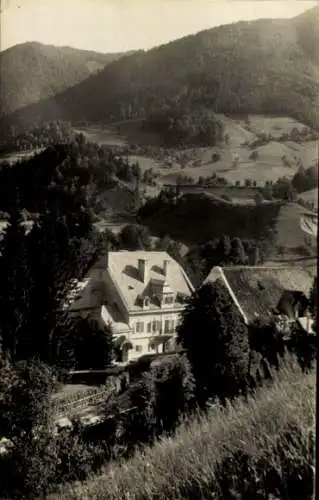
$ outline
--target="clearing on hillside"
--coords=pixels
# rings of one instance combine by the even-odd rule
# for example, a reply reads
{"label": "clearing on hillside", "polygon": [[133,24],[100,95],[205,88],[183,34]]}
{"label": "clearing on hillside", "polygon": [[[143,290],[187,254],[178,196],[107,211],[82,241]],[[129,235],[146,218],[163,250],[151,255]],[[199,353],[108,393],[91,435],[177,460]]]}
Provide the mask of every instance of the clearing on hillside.
{"label": "clearing on hillside", "polygon": [[[180,174],[192,177],[196,183],[199,177],[209,177],[215,174],[226,179],[232,184],[239,182],[243,184],[245,180],[254,181],[260,186],[264,185],[265,181],[275,181],[280,177],[292,178],[301,163],[306,168],[314,164],[317,159],[317,140],[298,142],[290,140],[291,133],[294,129],[301,131],[310,128],[288,117],[272,117],[256,115],[230,117],[222,114],[216,114],[217,118],[224,124],[224,135],[229,137],[222,146],[190,148],[181,150],[170,148],[160,148],[161,142],[159,135],[141,130],[142,120],[137,119],[98,126],[77,127],[76,132],[82,132],[90,140],[99,144],[117,147],[136,145],[136,152],[129,155],[130,162],[138,161],[143,172],[151,168],[157,176],[156,182],[160,185],[167,183],[175,184]],[[262,133],[271,134],[270,141],[255,147],[251,145],[258,139],[257,135]],[[283,134],[288,134],[289,138],[285,141],[281,140]]]}
{"label": "clearing on hillside", "polygon": [[302,200],[311,204],[313,204],[315,210],[318,210],[318,188],[314,188],[314,189],[307,191],[304,192],[298,195],[298,198],[302,199]]}
{"label": "clearing on hillside", "polygon": [[[295,203],[289,203],[282,205],[278,214],[275,228],[277,233],[276,242],[277,247],[283,248],[287,251],[297,249],[304,246],[312,248],[313,252],[316,248],[316,241],[315,226],[316,224],[314,220],[315,214]],[[305,231],[305,224],[312,227],[313,231],[313,235]]]}

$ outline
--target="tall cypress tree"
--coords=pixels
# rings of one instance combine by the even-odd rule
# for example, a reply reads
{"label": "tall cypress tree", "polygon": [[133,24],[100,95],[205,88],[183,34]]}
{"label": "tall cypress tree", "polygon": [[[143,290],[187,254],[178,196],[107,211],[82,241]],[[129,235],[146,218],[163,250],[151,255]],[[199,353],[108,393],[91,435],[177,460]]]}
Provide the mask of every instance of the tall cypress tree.
{"label": "tall cypress tree", "polygon": [[72,286],[73,279],[81,279],[94,255],[94,250],[90,246],[87,239],[81,236],[87,235],[89,226],[84,213],[77,218],[74,214],[62,215],[53,211],[48,211],[41,218],[30,234],[29,241],[30,269],[34,278],[34,286],[32,292],[32,312],[29,316],[29,328],[32,333],[34,344],[34,353],[38,355],[40,359],[46,362],[55,364],[59,359],[61,345],[71,344],[62,338],[67,335],[70,323],[66,307],[67,296]]}
{"label": "tall cypress tree", "polygon": [[216,250],[219,262],[219,265],[227,264],[229,260],[229,256],[231,251],[231,244],[229,236],[223,235],[225,236],[222,236],[217,245],[217,246]]}
{"label": "tall cypress tree", "polygon": [[0,333],[3,350],[14,360],[25,358],[28,341],[28,334],[25,321],[30,307],[30,291],[32,287],[32,279],[28,267],[27,238],[20,213],[18,197],[16,203],[10,214],[8,225],[1,243],[0,272],[0,296],[1,314]]}
{"label": "tall cypress tree", "polygon": [[69,229],[63,220],[57,218],[56,214],[47,212],[33,229],[30,235],[29,240],[30,268],[34,277],[34,285],[32,293],[32,313],[29,317],[29,327],[33,335],[35,353],[45,362],[55,362],[55,344],[57,332],[61,333],[61,329],[66,319],[66,312],[63,308],[63,303],[69,288],[73,272],[74,263],[72,261],[75,255],[71,242]]}
{"label": "tall cypress tree", "polygon": [[182,321],[178,329],[178,341],[186,351],[195,378],[199,403],[203,404],[208,397],[217,396],[224,398],[234,396],[245,387],[248,371],[249,345],[247,328],[243,320],[229,296],[222,283],[217,282],[204,284],[192,296],[183,314]]}

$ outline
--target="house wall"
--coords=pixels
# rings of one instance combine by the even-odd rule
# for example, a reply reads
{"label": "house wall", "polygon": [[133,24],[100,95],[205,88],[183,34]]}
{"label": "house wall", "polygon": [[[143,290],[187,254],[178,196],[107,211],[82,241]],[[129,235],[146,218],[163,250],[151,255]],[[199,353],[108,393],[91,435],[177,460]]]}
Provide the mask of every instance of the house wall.
{"label": "house wall", "polygon": [[[145,354],[158,353],[163,352],[163,344],[159,345],[157,349],[152,349],[149,345],[151,340],[157,337],[161,332],[163,335],[172,333],[175,337],[177,326],[181,316],[182,308],[178,311],[162,310],[158,310],[155,312],[144,312],[140,314],[131,315],[129,319],[129,323],[131,330],[128,337],[134,348],[129,351],[129,359],[135,359]],[[165,331],[166,321],[174,322],[173,330]],[[161,330],[153,332],[153,322],[159,322]],[[137,323],[144,325],[142,331],[137,331]],[[147,326],[151,322],[152,330],[149,334]]]}

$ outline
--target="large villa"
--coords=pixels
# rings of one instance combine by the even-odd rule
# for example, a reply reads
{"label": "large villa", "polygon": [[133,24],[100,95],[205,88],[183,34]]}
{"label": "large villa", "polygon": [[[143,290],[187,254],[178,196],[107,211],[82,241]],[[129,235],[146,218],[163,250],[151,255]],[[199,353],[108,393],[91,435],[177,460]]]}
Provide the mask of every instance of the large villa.
{"label": "large villa", "polygon": [[139,357],[144,354],[159,353],[174,349],[175,343],[175,333],[181,314],[185,307],[185,301],[192,293],[193,287],[182,267],[165,252],[129,251],[110,252],[105,257],[97,262],[80,285],[79,295],[72,303],[70,309],[73,313],[77,312],[83,316],[88,315],[93,316],[110,328],[114,336],[114,342],[118,352],[118,361],[128,361]]}

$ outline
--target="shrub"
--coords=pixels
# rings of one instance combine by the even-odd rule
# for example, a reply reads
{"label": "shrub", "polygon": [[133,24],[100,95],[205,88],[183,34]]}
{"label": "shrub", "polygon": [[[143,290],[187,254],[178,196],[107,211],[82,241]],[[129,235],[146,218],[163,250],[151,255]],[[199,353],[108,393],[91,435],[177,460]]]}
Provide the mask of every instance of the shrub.
{"label": "shrub", "polygon": [[218,153],[213,153],[212,156],[212,162],[214,163],[220,161],[221,157],[222,156]]}
{"label": "shrub", "polygon": [[157,421],[157,427],[159,432],[165,431],[168,432],[175,428],[181,416],[187,413],[195,407],[195,382],[191,370],[190,365],[185,355],[180,355],[176,354],[162,360],[152,368],[153,375],[155,383],[155,410]]}
{"label": "shrub", "polygon": [[258,150],[253,150],[249,156],[249,157],[251,160],[255,160],[258,159],[259,155],[259,154]]}

